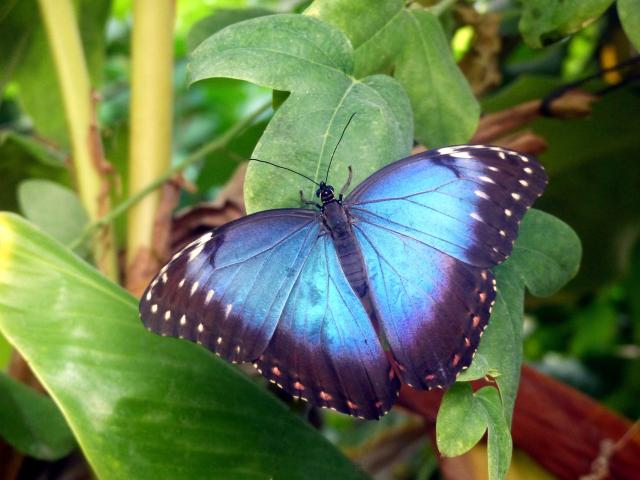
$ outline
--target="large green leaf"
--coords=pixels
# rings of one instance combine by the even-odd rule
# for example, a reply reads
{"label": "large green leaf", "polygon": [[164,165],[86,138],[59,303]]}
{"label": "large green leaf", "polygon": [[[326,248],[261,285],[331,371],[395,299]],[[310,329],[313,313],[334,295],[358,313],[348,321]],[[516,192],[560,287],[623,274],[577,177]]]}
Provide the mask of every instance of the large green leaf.
{"label": "large green leaf", "polygon": [[523,12],[520,20],[519,27],[525,41],[534,48],[539,48],[562,38],[583,28],[598,18],[615,0],[527,0],[523,5]]}
{"label": "large green leaf", "polygon": [[402,0],[378,1],[373,8],[369,0],[315,0],[305,13],[337,26],[349,37],[354,48],[354,74],[357,78],[374,73],[393,71],[395,77],[407,91],[414,111],[415,135],[420,142],[432,148],[444,145],[463,143],[468,140],[476,129],[480,110],[468,83],[456,65],[442,27],[437,17],[428,11],[414,6],[406,8]]}
{"label": "large green leaf", "polygon": [[[351,76],[353,65],[353,52],[348,40],[340,31],[316,19],[299,15],[273,15],[231,25],[203,42],[194,52],[191,67],[192,81],[213,77],[228,77],[245,80],[291,94],[277,111],[254,150],[252,157],[285,165],[318,181],[323,180],[334,148],[351,115],[356,114],[334,158],[329,178],[330,182],[339,187],[346,179],[348,166],[353,166],[353,187],[387,163],[407,155],[412,145],[411,111],[408,100],[402,88],[390,77],[376,75],[357,80]],[[304,190],[308,198],[314,194],[316,187],[307,180],[273,167],[253,162],[249,167],[245,181],[245,201],[249,212],[273,208],[300,205],[299,191]],[[273,195],[275,185],[279,194]]]}
{"label": "large green leaf", "polygon": [[618,0],[617,3],[618,14],[623,28],[636,50],[640,50],[640,0]]}
{"label": "large green leaf", "polygon": [[0,372],[0,436],[20,451],[28,455],[39,459],[54,460],[62,457],[69,453],[75,446],[75,440],[62,415],[55,404],[50,399]]}
{"label": "large green leaf", "polygon": [[145,330],[138,319],[136,301],[119,287],[107,281],[94,269],[21,218],[11,214],[0,214],[0,330],[21,353],[60,408],[85,454],[98,476],[111,479],[180,478],[319,478],[362,478],[363,474],[358,470],[318,433],[289,411],[285,406],[233,367],[196,344],[158,336]]}

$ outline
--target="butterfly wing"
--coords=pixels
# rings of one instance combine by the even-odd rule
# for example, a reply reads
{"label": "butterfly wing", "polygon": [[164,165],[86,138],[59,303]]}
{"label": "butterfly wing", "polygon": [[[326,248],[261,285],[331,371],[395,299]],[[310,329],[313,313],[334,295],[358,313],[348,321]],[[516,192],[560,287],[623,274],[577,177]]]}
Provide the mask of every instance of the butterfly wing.
{"label": "butterfly wing", "polygon": [[397,364],[403,381],[418,388],[446,387],[452,383],[459,372],[470,364],[483,330],[487,325],[495,295],[494,280],[489,268],[503,261],[510,254],[522,216],[544,189],[546,176],[541,166],[533,159],[499,147],[459,146],[427,152],[398,161],[379,171],[356,188],[344,202],[354,221],[354,232],[359,241],[368,271],[372,297],[378,313],[382,330]]}
{"label": "butterfly wing", "polygon": [[141,318],[148,328],[163,335],[176,336],[198,342],[231,362],[255,362],[262,374],[285,389],[289,394],[307,399],[314,404],[373,419],[388,409],[395,399],[398,388],[398,379],[389,379],[390,364],[378,342],[366,312],[351,289],[338,265],[335,250],[325,234],[317,213],[299,209],[283,209],[263,212],[245,217],[204,235],[180,251],[159,273],[146,290],[140,303]]}
{"label": "butterfly wing", "polygon": [[511,252],[520,220],[546,186],[547,178],[543,168],[533,158],[498,147],[476,145],[470,146],[463,145],[430,151],[409,157],[389,165],[368,178],[351,193],[345,203],[351,212],[359,218],[373,224],[382,223],[400,234],[405,234],[448,255],[476,267],[488,268],[505,260]]}

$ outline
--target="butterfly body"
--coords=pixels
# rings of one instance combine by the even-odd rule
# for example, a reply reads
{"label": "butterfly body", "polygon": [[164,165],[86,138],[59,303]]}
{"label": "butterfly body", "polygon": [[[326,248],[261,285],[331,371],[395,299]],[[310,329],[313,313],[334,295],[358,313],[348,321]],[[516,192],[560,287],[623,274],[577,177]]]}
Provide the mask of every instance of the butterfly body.
{"label": "butterfly body", "polygon": [[471,362],[489,318],[495,295],[495,281],[490,269],[510,255],[521,218],[546,185],[546,176],[540,165],[529,157],[495,146],[465,145],[430,151],[394,162],[362,182],[344,199],[329,185],[320,183],[318,211],[299,209],[278,209],[253,214],[223,226],[197,239],[173,257],[148,287],[140,303],[141,318],[148,328],[161,334],[181,337],[200,343],[231,362],[253,362],[264,376],[291,394],[318,405],[365,418],[379,418],[393,405],[402,381],[416,388],[448,387]]}
{"label": "butterfly body", "polygon": [[323,233],[330,235],[337,253],[341,267],[349,283],[360,299],[364,299],[368,290],[366,269],[363,257],[353,231],[352,226],[353,218],[344,207],[341,197],[336,199],[333,193],[333,187],[322,183],[318,192],[322,202],[320,209],[325,230]]}

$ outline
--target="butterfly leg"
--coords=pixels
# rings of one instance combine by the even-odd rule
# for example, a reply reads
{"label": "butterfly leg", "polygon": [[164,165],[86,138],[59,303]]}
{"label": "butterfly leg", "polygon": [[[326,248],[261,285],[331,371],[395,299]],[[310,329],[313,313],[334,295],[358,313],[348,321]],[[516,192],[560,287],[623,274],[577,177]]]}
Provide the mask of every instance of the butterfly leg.
{"label": "butterfly leg", "polygon": [[341,189],[339,195],[339,200],[342,201],[343,196],[345,192],[349,187],[352,180],[352,167],[348,165],[348,176],[346,182]]}
{"label": "butterfly leg", "polygon": [[300,197],[302,205],[313,205],[317,207],[318,208],[322,208],[322,206],[314,201],[306,199],[302,190],[300,190]]}

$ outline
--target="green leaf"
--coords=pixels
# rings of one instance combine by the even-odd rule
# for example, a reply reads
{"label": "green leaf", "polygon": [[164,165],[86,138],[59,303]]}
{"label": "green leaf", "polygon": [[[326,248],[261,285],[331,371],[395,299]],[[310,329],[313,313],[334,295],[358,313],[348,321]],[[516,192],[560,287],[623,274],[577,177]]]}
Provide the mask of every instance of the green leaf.
{"label": "green leaf", "polygon": [[75,446],[75,440],[61,413],[52,400],[0,372],[0,436],[24,454],[43,460],[56,460],[68,454]]}
{"label": "green leaf", "polygon": [[438,449],[443,456],[451,457],[464,454],[479,442],[487,429],[487,423],[483,405],[476,399],[469,384],[461,383],[455,383],[444,395],[436,420],[436,437]]}
{"label": "green leaf", "polygon": [[495,378],[503,400],[506,418],[511,419],[519,383],[522,360],[522,332],[524,293],[524,285],[512,269],[506,264],[494,269],[498,284],[498,292],[489,325],[482,338],[478,352],[487,360],[490,369],[498,371],[500,375]]}
{"label": "green leaf", "polygon": [[617,3],[618,14],[623,28],[636,50],[640,50],[640,0],[618,0]]}
{"label": "green leaf", "polygon": [[416,121],[416,138],[429,148],[466,142],[476,130],[480,109],[467,81],[455,63],[450,48],[438,19],[428,11],[408,10],[404,34],[408,45],[403,51],[396,66],[395,76],[406,89],[411,99]]}
{"label": "green leaf", "polygon": [[376,3],[375,8],[371,8],[371,2],[367,0],[316,0],[305,10],[304,14],[320,19],[335,26],[347,35],[354,49],[355,63],[355,75],[360,77],[379,72],[392,65],[393,55],[399,51],[402,43],[399,34],[405,19],[404,1],[400,0],[388,0]]}
{"label": "green leaf", "polygon": [[426,10],[413,7],[405,9],[403,1],[397,0],[381,2],[373,9],[369,0],[316,0],[304,13],[330,23],[341,29],[349,38],[354,48],[354,74],[357,78],[374,73],[394,71],[395,78],[402,84],[410,98],[414,114],[415,136],[422,143],[430,147],[462,143],[468,140],[477,127],[480,109],[468,83],[455,63],[450,47],[438,18]]}
{"label": "green leaf", "polygon": [[[339,188],[346,179],[348,166],[353,166],[353,187],[384,165],[408,154],[412,143],[411,113],[408,100],[402,88],[390,77],[378,75],[356,80],[350,75],[353,64],[353,52],[348,40],[340,31],[320,21],[302,15],[273,15],[231,25],[203,42],[194,52],[191,66],[192,80],[221,76],[241,79],[291,93],[275,114],[253,152],[253,157],[287,166],[318,181],[323,180],[334,148],[350,116],[356,114],[333,159],[329,181]],[[254,162],[249,165],[245,182],[245,200],[248,212],[273,208],[300,206],[299,190],[304,190],[308,198],[313,196],[316,188],[309,181],[270,166]],[[273,195],[274,184],[278,186],[278,195]]]}
{"label": "green leaf", "polygon": [[177,478],[346,478],[365,478],[363,474],[317,432],[293,414],[280,402],[233,367],[197,345],[176,339],[160,337],[145,330],[138,318],[137,301],[76,256],[18,216],[0,214],[0,330],[23,356],[62,411],[78,442],[98,477],[114,479]]}
{"label": "green leaf", "polygon": [[75,192],[54,182],[46,180],[31,179],[23,181],[18,188],[18,199],[21,211],[25,217],[54,238],[66,246],[80,236],[89,219],[85,210]]}
{"label": "green leaf", "polygon": [[523,10],[519,25],[520,30],[526,43],[532,47],[539,48],[554,42],[585,27],[602,15],[607,8],[612,4],[614,0],[529,0],[523,3]]}
{"label": "green leaf", "polygon": [[485,416],[488,427],[488,459],[489,479],[496,480],[505,478],[509,467],[512,453],[512,442],[508,423],[504,415],[502,403],[497,390],[491,387],[484,387],[475,393],[475,396],[485,409]]}
{"label": "green leaf", "polygon": [[582,253],[580,241],[574,231],[562,221],[553,216],[538,210],[532,210],[520,226],[519,239],[514,248],[509,266],[514,269],[532,294],[539,297],[551,295],[561,288],[567,281],[576,275],[579,267]]}
{"label": "green leaf", "polygon": [[443,456],[453,456],[460,455],[470,450],[479,441],[488,429],[488,461],[489,479],[498,480],[505,478],[510,463],[512,451],[512,442],[508,423],[504,415],[504,411],[498,390],[492,387],[485,387],[473,393],[470,385],[456,384],[445,393],[438,415],[436,426],[436,436],[438,448]]}
{"label": "green leaf", "polygon": [[203,18],[194,24],[187,37],[187,46],[189,51],[193,51],[204,40],[215,33],[232,24],[258,17],[273,14],[272,11],[260,8],[230,9],[219,8],[211,15]]}

